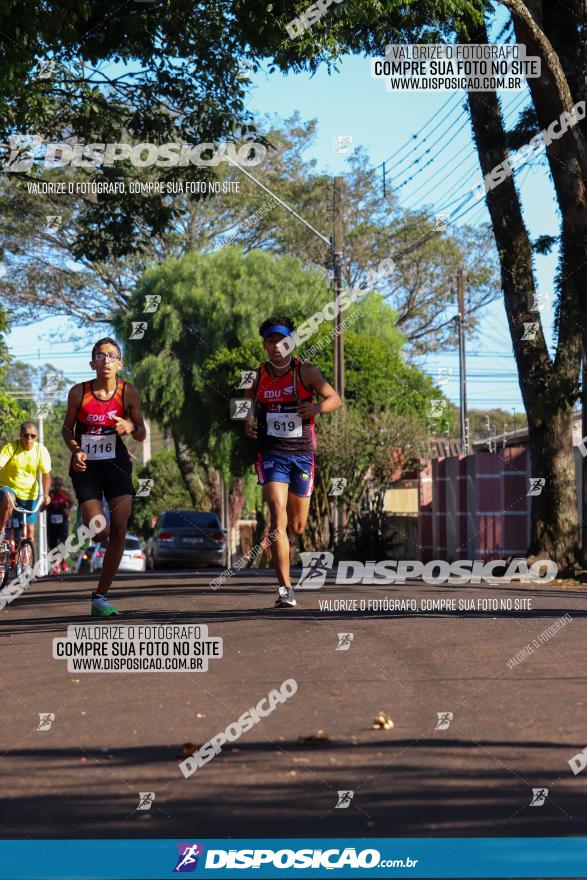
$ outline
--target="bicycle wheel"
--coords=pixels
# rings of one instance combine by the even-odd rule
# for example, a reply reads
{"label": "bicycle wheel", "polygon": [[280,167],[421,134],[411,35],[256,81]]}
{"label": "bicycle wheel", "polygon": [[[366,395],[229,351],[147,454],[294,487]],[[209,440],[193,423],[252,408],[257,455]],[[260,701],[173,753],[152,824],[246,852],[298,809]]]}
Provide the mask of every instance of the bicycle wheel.
{"label": "bicycle wheel", "polygon": [[33,544],[30,540],[26,539],[21,541],[16,553],[15,568],[15,572],[16,576],[25,575],[31,584],[35,578],[32,576],[35,560],[35,553]]}
{"label": "bicycle wheel", "polygon": [[0,549],[0,589],[4,588],[8,583],[10,579],[11,565],[10,553],[6,544],[6,549]]}

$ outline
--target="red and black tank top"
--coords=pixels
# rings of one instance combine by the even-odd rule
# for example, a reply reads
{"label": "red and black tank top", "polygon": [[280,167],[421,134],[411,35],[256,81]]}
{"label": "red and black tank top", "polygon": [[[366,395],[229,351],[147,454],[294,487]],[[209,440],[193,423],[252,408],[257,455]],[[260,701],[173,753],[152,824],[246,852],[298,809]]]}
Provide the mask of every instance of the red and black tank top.
{"label": "red and black tank top", "polygon": [[82,398],[76,418],[74,434],[76,440],[82,449],[88,456],[88,462],[105,462],[114,460],[127,463],[131,460],[122,438],[115,434],[116,418],[126,418],[125,394],[126,382],[117,379],[114,392],[109,399],[103,400],[96,396],[93,389],[93,381],[83,383]]}
{"label": "red and black tank top", "polygon": [[305,455],[314,454],[316,450],[315,418],[303,419],[297,414],[297,408],[300,402],[313,400],[313,392],[302,382],[299,359],[294,358],[290,369],[282,375],[276,377],[268,361],[259,366],[259,379],[256,391],[257,438],[258,449],[263,450]]}

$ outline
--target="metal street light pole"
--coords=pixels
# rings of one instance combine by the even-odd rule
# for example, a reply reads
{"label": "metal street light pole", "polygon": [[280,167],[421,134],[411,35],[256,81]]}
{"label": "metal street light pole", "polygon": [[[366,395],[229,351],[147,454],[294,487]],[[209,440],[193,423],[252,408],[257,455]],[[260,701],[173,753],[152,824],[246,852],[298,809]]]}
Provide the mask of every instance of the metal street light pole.
{"label": "metal street light pole", "polygon": [[[341,294],[343,282],[342,275],[343,231],[342,220],[342,177],[336,175],[334,179],[333,196],[333,232],[332,243],[334,278],[334,293],[335,303],[337,303]],[[334,377],[335,387],[340,397],[344,401],[344,378],[344,343],[342,317],[340,312],[337,308],[334,324],[335,334],[334,357]]]}

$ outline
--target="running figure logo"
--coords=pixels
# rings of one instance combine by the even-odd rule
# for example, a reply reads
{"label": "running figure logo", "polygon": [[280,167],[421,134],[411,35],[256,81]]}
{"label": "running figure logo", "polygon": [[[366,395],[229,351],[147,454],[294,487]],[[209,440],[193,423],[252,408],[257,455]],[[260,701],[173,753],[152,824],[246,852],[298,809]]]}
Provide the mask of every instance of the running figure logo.
{"label": "running figure logo", "polygon": [[39,65],[39,69],[36,74],[36,79],[50,79],[54,70],[57,61],[53,60],[45,60],[41,61]]}
{"label": "running figure logo", "polygon": [[203,846],[198,843],[186,844],[188,843],[182,843],[177,845],[179,853],[178,860],[173,872],[192,872],[196,869],[198,862],[198,857],[203,855]]}
{"label": "running figure logo", "polygon": [[443,386],[448,384],[453,374],[452,368],[448,367],[437,367],[436,374],[435,378],[436,384]]}
{"label": "running figure logo", "polygon": [[144,313],[155,313],[160,305],[161,299],[161,295],[145,295],[145,307],[143,310]]}
{"label": "running figure logo", "polygon": [[38,731],[45,731],[50,730],[55,719],[55,713],[39,713],[39,723],[36,729]]}
{"label": "running figure logo", "polygon": [[44,377],[42,390],[47,394],[52,394],[60,389],[64,382],[62,375],[54,373],[47,373]]}
{"label": "running figure logo", "polygon": [[350,633],[338,633],[338,644],[336,650],[341,651],[347,651],[350,649],[351,643],[354,638],[354,634],[349,632]]}
{"label": "running figure logo", "polygon": [[546,479],[541,477],[536,478],[530,478],[529,480],[530,486],[528,491],[527,496],[540,496],[545,485]]}
{"label": "running figure logo", "polygon": [[341,477],[332,477],[331,480],[331,487],[328,493],[329,496],[338,496],[342,495],[347,483],[347,478]]}
{"label": "running figure logo", "polygon": [[301,552],[300,556],[303,568],[299,581],[295,586],[296,589],[304,589],[311,590],[321,588],[324,584],[328,570],[332,567],[334,558],[332,552]]}
{"label": "running figure logo", "polygon": [[139,792],[139,803],[136,809],[137,811],[150,810],[156,795],[155,792]]}
{"label": "running figure logo", "polygon": [[255,371],[251,370],[247,370],[243,371],[241,369],[240,374],[241,376],[240,383],[238,386],[239,389],[249,389],[253,386],[255,378]]}
{"label": "running figure logo", "polygon": [[46,221],[45,232],[53,232],[58,231],[61,225],[62,221],[62,215],[46,215]]}
{"label": "running figure logo", "polygon": [[532,791],[533,796],[529,806],[534,807],[543,806],[548,795],[548,788],[533,788]]}
{"label": "running figure logo", "polygon": [[448,227],[450,219],[450,213],[441,212],[441,213],[435,215],[435,221],[433,231],[445,231]]}
{"label": "running figure logo", "polygon": [[334,809],[341,809],[349,807],[354,796],[354,791],[337,791],[338,797],[338,801]]}
{"label": "running figure logo", "polygon": [[449,726],[454,717],[454,713],[450,712],[438,712],[437,715],[438,720],[436,725],[435,730],[446,730]]}
{"label": "running figure logo", "polygon": [[35,412],[35,418],[37,419],[46,418],[51,410],[51,403],[47,402],[40,403]]}
{"label": "running figure logo", "polygon": [[242,80],[250,80],[250,75],[254,70],[254,63],[249,59],[241,59],[238,63],[238,68],[237,79]]}
{"label": "running figure logo", "polygon": [[353,142],[353,137],[350,135],[336,135],[333,140],[335,152],[340,155],[346,155],[351,151]]}
{"label": "running figure logo", "polygon": [[549,303],[550,299],[550,293],[536,293],[530,292],[531,298],[532,296],[532,301],[529,307],[529,311],[537,311],[541,312]]}
{"label": "running figure logo", "polygon": [[539,327],[539,323],[531,322],[523,322],[524,332],[521,341],[535,341],[538,331]]}
{"label": "running figure logo", "polygon": [[248,399],[230,399],[230,418],[233,420],[243,420],[247,418],[253,407],[253,401]]}
{"label": "running figure logo", "polygon": [[431,399],[428,403],[429,410],[428,414],[430,418],[441,418],[444,414],[446,409],[447,401],[444,399]]}
{"label": "running figure logo", "polygon": [[148,322],[136,322],[132,321],[132,330],[130,335],[128,338],[131,340],[135,340],[142,339],[144,336],[148,326]]}
{"label": "running figure logo", "polygon": [[154,485],[154,479],[139,479],[139,483],[138,488],[136,492],[136,497],[148,497]]}

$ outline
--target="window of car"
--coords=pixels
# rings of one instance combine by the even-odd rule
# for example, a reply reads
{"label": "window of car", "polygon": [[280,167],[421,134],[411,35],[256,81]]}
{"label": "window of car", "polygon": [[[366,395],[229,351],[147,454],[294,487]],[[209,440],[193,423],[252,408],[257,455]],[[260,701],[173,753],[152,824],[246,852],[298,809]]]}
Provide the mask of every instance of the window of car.
{"label": "window of car", "polygon": [[167,511],[161,518],[159,523],[160,527],[166,529],[171,528],[192,527],[222,529],[218,516],[210,512],[188,511]]}
{"label": "window of car", "polygon": [[139,539],[135,537],[126,537],[125,542],[125,550],[132,550],[141,549],[141,545]]}

